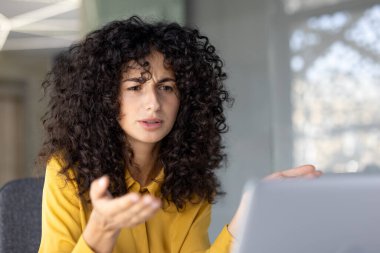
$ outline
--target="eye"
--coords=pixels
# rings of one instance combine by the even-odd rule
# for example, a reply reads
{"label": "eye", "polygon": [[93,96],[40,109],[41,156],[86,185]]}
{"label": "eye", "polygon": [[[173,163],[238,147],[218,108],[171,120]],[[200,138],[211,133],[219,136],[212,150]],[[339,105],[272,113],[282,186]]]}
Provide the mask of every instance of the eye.
{"label": "eye", "polygon": [[141,85],[133,85],[135,86],[128,87],[127,90],[130,91],[137,91],[141,90]]}
{"label": "eye", "polygon": [[159,85],[159,90],[170,92],[170,91],[174,91],[174,88],[172,86],[168,85],[161,85],[160,87]]}

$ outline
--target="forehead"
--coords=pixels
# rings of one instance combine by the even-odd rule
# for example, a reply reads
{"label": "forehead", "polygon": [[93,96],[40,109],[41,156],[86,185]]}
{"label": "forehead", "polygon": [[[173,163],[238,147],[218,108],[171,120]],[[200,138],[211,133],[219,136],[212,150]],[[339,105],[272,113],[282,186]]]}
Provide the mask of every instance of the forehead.
{"label": "forehead", "polygon": [[148,72],[154,75],[156,74],[165,75],[174,75],[174,74],[171,67],[165,62],[165,59],[162,53],[155,51],[154,51],[146,57],[138,61],[133,60],[126,63],[123,73],[125,75],[129,75],[140,74],[143,72]]}

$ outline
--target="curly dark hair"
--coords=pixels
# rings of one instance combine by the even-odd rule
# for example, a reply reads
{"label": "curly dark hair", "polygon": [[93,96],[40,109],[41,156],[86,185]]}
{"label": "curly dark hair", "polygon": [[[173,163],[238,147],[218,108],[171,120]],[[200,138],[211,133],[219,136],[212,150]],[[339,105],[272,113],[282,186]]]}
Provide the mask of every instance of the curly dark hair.
{"label": "curly dark hair", "polygon": [[[119,196],[126,193],[125,168],[133,164],[133,152],[122,129],[118,122],[120,103],[118,98],[122,75],[122,70],[129,61],[140,62],[154,50],[163,54],[165,63],[173,70],[180,96],[180,106],[176,121],[170,133],[161,141],[159,157],[164,165],[165,178],[161,188],[162,198],[174,203],[179,208],[183,208],[186,201],[192,201],[195,196],[213,203],[216,196],[223,194],[215,172],[221,165],[226,156],[220,135],[228,130],[224,113],[224,104],[231,105],[233,101],[223,83],[227,76],[223,69],[223,63],[206,36],[201,35],[198,30],[181,26],[176,23],[147,23],[135,15],[127,20],[114,21],[90,33],[81,41],[72,45],[65,51],[58,55],[52,68],[42,85],[49,100],[48,109],[42,120],[46,133],[45,140],[39,154],[39,161],[45,164],[53,156],[59,154],[65,164],[60,172],[78,184],[79,195],[83,200],[88,192],[92,181],[101,176],[107,174],[111,182],[110,191],[113,196]],[[75,177],[69,177],[70,168],[74,173]]]}

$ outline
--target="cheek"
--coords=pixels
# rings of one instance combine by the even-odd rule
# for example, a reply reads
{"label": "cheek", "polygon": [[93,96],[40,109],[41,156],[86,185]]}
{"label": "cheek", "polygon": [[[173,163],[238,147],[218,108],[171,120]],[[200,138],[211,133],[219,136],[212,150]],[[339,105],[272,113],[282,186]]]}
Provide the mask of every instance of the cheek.
{"label": "cheek", "polygon": [[119,116],[118,120],[120,125],[121,125],[127,121],[127,115],[131,114],[129,113],[129,109],[127,105],[128,104],[126,104],[122,102],[120,104]]}
{"label": "cheek", "polygon": [[119,111],[119,121],[123,120],[125,118],[126,112],[125,108],[121,103]]}
{"label": "cheek", "polygon": [[179,110],[180,102],[178,98],[175,101],[174,99],[171,106],[172,110],[172,114],[174,118],[175,117],[176,119]]}
{"label": "cheek", "polygon": [[122,95],[120,99],[120,117],[126,118],[125,117],[126,115],[130,115],[133,108],[132,108],[134,103],[135,102],[130,100],[132,99],[127,99],[126,96],[127,95]]}

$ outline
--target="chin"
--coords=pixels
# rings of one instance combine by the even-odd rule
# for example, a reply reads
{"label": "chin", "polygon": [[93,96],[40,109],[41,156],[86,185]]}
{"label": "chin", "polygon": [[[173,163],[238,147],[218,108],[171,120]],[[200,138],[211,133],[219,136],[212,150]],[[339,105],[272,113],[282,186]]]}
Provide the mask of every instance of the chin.
{"label": "chin", "polygon": [[160,136],[158,137],[151,137],[136,139],[138,141],[142,143],[152,144],[156,144],[160,142],[164,137]]}

